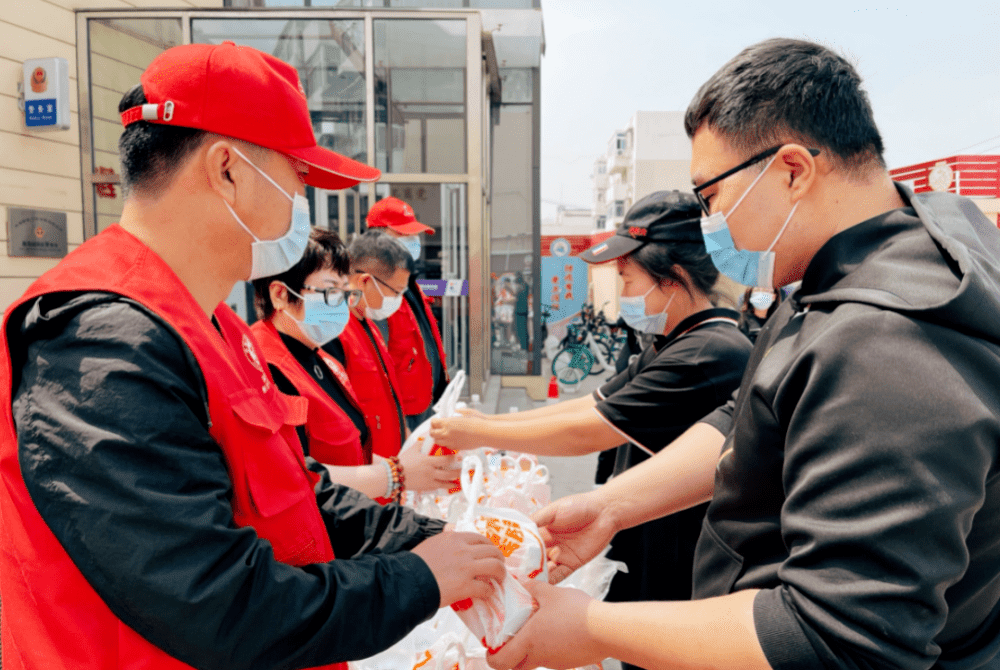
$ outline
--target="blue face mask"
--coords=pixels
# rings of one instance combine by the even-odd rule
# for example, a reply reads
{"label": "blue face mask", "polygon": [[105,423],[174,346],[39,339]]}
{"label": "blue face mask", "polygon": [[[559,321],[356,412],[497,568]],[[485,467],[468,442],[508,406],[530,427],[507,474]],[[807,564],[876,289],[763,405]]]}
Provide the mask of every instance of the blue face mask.
{"label": "blue face mask", "polygon": [[646,314],[646,298],[656,287],[655,283],[644,295],[630,297],[620,296],[620,316],[634,331],[658,335],[664,335],[668,319],[667,310],[676,294],[672,294],[662,311],[656,314],[650,315]]}
{"label": "blue face mask", "polygon": [[773,303],[775,295],[770,291],[766,292],[754,291],[750,294],[749,303],[755,308],[761,310],[768,310]]}
{"label": "blue face mask", "polygon": [[721,273],[736,282],[745,286],[757,286],[772,289],[775,258],[773,248],[783,234],[799,203],[795,204],[775,238],[765,251],[739,250],[732,239],[727,220],[727,216],[731,215],[765,173],[777,156],[775,154],[728,213],[718,212],[710,216],[701,218],[701,227],[706,249],[712,259],[713,263]]}
{"label": "blue face mask", "polygon": [[322,346],[335,339],[342,333],[348,322],[350,315],[349,307],[346,300],[342,300],[338,306],[329,306],[321,293],[312,293],[301,295],[289,289],[290,293],[303,301],[305,309],[303,320],[299,321],[285,311],[285,315],[297,323],[304,334],[317,345]]}
{"label": "blue face mask", "polygon": [[235,146],[233,150],[270,182],[287,198],[292,201],[292,211],[290,224],[285,234],[274,240],[261,240],[255,236],[236,214],[230,205],[224,201],[225,205],[235,219],[254,240],[251,248],[252,254],[252,265],[248,281],[263,277],[268,277],[283,273],[297,264],[305,252],[311,231],[311,219],[308,201],[304,196],[297,193],[291,196],[273,179],[250,161]]}
{"label": "blue face mask", "polygon": [[419,235],[410,235],[412,236],[407,236],[396,238],[399,243],[406,249],[414,261],[418,261],[420,259],[421,251],[421,241]]}

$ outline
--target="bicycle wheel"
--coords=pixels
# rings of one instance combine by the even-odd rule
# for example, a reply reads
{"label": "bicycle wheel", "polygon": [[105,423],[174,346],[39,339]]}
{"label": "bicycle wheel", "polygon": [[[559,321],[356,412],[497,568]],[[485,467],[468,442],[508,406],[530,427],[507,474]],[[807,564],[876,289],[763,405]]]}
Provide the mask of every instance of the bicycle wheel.
{"label": "bicycle wheel", "polygon": [[554,357],[552,364],[552,372],[561,383],[569,385],[577,384],[589,375],[595,360],[592,354],[584,347],[570,347],[562,350]]}

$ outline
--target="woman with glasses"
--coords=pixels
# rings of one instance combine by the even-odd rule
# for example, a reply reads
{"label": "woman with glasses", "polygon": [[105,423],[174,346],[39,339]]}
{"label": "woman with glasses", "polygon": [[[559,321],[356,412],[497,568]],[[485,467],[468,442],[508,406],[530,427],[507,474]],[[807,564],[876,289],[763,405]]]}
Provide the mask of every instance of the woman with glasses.
{"label": "woman with glasses", "polygon": [[398,500],[405,487],[418,490],[439,488],[457,477],[457,468],[446,469],[442,475],[443,484],[437,481],[445,460],[410,453],[398,458],[398,447],[390,454],[372,453],[377,434],[371,429],[358,395],[358,382],[350,377],[343,360],[323,350],[323,346],[338,351],[336,343],[350,320],[350,309],[361,303],[361,291],[350,288],[348,278],[350,266],[347,252],[337,234],[314,227],[303,259],[286,273],[253,281],[256,309],[260,320],[250,328],[259,342],[276,385],[286,395],[301,397],[304,423],[297,428],[304,452],[327,466],[332,479],[380,500]]}

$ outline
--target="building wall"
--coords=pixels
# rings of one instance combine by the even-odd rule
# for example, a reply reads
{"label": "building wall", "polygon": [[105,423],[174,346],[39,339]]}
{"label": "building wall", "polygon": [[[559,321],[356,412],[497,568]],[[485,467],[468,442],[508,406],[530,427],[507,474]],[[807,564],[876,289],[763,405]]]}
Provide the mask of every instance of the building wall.
{"label": "building wall", "polygon": [[[0,233],[0,310],[5,309],[39,276],[57,263],[59,259],[13,258],[8,255],[8,208],[17,207],[55,210],[67,213],[68,247],[70,251],[84,241],[82,210],[84,187],[80,170],[80,143],[76,19],[74,10],[87,8],[118,9],[159,7],[187,8],[222,7],[222,0],[6,0],[0,3],[0,216],[3,220]],[[59,57],[67,59],[69,67],[71,126],[69,130],[36,132],[25,129],[23,112],[18,107],[18,84],[25,58]],[[119,172],[116,160],[112,165]],[[132,83],[139,83],[136,75]]]}
{"label": "building wall", "polygon": [[691,191],[690,160],[637,160],[631,172],[633,180],[632,193],[633,200],[631,204],[656,191],[677,189],[687,192]]}

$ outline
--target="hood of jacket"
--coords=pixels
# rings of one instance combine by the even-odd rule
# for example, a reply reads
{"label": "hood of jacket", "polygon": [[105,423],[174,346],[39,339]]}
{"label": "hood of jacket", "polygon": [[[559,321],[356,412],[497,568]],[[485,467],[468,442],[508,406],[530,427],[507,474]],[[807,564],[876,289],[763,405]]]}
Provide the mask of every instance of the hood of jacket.
{"label": "hood of jacket", "polygon": [[969,199],[949,193],[912,193],[904,186],[897,184],[901,196],[910,206],[892,211],[838,233],[820,249],[805,272],[801,286],[791,299],[798,305],[818,307],[822,303],[858,302],[903,313],[915,318],[948,324],[982,338],[1000,342],[1000,232]]}

